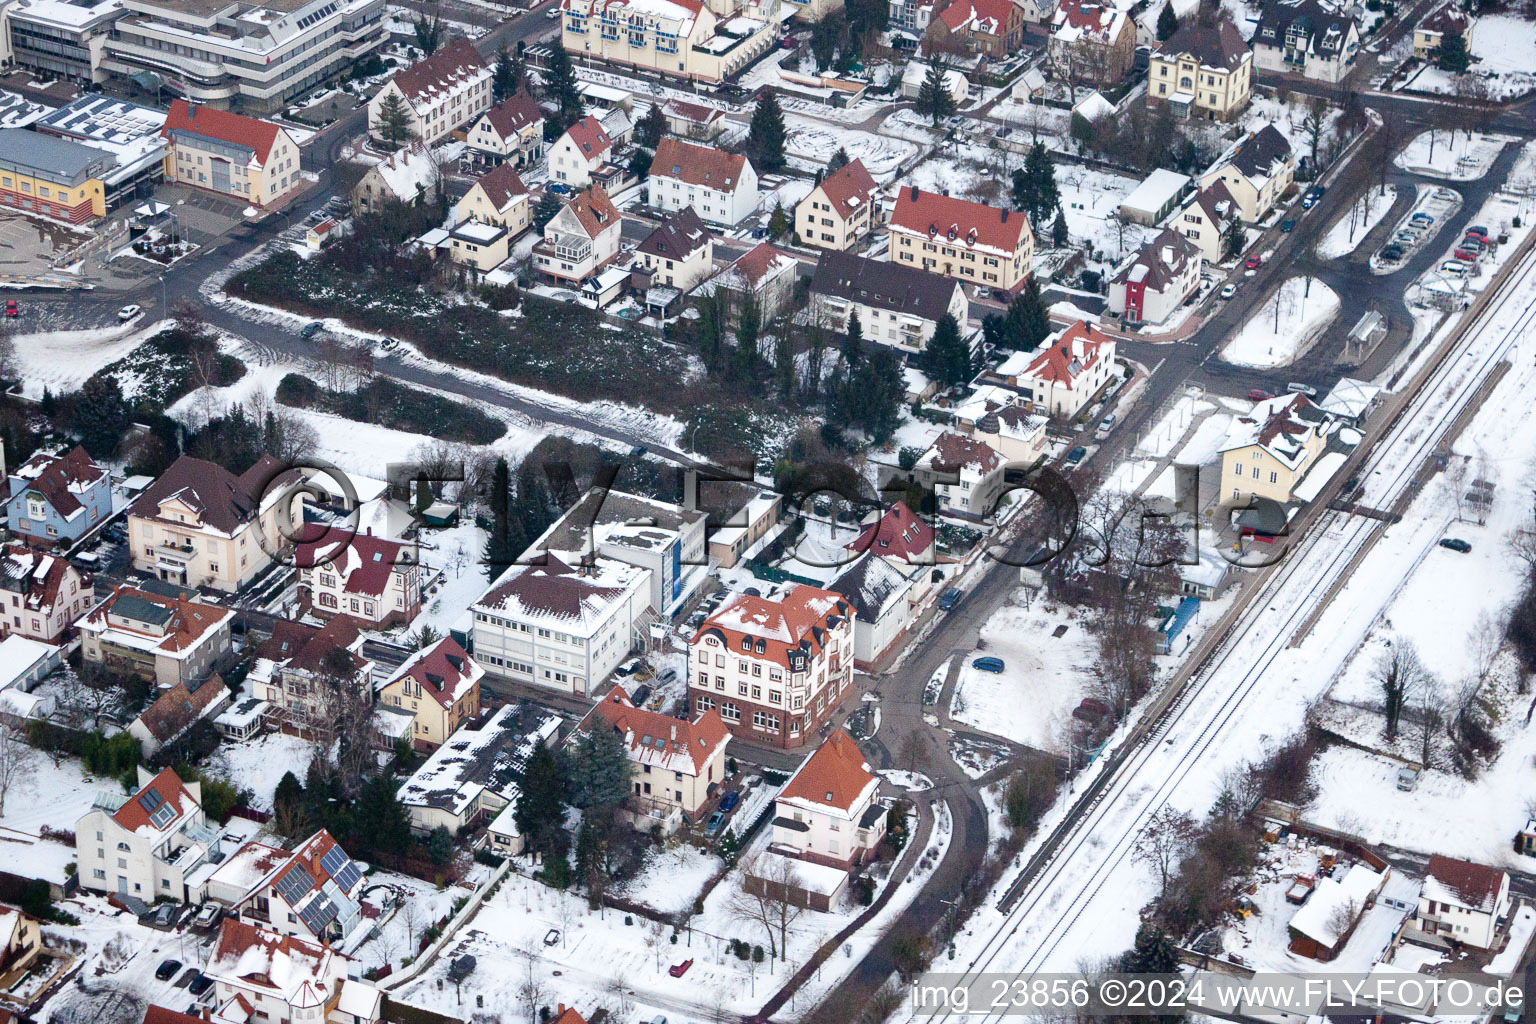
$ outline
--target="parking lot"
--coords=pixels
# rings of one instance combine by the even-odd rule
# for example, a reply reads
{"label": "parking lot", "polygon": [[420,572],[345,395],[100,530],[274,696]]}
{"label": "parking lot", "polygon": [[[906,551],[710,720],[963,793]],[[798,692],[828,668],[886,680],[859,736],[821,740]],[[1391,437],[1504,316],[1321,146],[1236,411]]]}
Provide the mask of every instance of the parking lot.
{"label": "parking lot", "polygon": [[1409,212],[1394,226],[1393,233],[1371,258],[1370,263],[1373,273],[1382,274],[1395,272],[1435,238],[1446,221],[1460,209],[1462,197],[1455,189],[1420,185],[1420,193]]}
{"label": "parking lot", "polygon": [[8,211],[0,213],[0,278],[29,277],[49,271],[54,254],[68,249],[88,239],[91,232]]}

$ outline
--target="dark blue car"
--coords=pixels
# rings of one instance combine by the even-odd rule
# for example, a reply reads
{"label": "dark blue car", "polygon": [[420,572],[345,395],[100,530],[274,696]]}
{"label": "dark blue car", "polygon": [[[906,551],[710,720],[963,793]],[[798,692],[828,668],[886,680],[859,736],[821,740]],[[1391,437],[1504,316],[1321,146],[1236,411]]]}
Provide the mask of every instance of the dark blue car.
{"label": "dark blue car", "polygon": [[941,597],[938,603],[941,610],[950,610],[957,606],[963,596],[963,592],[958,589],[949,589]]}
{"label": "dark blue car", "polygon": [[995,657],[988,656],[974,659],[972,667],[982,671],[993,673],[1001,673],[1005,670],[1005,665],[1002,659]]}
{"label": "dark blue car", "polygon": [[732,791],[725,794],[721,801],[719,808],[722,812],[730,813],[740,802],[740,791]]}

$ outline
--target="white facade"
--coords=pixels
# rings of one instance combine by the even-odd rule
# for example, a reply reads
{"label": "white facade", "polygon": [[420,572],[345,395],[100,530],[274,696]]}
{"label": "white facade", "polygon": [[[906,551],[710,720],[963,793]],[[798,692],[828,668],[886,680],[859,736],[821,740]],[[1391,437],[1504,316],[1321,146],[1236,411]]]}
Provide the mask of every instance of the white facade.
{"label": "white facade", "polygon": [[470,43],[455,38],[432,56],[397,74],[368,103],[369,134],[379,138],[380,111],[391,96],[404,102],[415,139],[428,146],[436,144],[455,130],[476,120],[491,107],[493,95],[491,85],[493,73]]}
{"label": "white facade", "polygon": [[125,798],[120,791],[99,793],[93,808],[75,823],[77,869],[81,885],[87,889],[135,897],[149,904],[164,897],[181,902],[198,896],[187,891],[187,877],[219,852],[219,834],[207,823],[200,801],[200,783],[183,783],[169,767],[154,776],[140,766],[138,770],[140,789]]}
{"label": "white facade", "polygon": [[730,227],[739,223],[756,212],[759,205],[758,178],[749,160],[711,149],[665,138],[658,148],[648,181],[648,201],[651,206],[668,212],[690,207],[706,222]]}

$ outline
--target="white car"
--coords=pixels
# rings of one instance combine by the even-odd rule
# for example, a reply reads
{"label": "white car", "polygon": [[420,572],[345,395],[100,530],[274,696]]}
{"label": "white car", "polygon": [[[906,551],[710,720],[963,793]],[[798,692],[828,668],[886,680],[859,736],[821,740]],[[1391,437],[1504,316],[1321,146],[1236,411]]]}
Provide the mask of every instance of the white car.
{"label": "white car", "polygon": [[136,304],[131,304],[121,308],[117,315],[119,320],[125,322],[130,321],[140,314],[142,307]]}
{"label": "white car", "polygon": [[1229,299],[1234,295],[1237,289],[1236,285],[1229,283],[1223,287],[1220,293],[1220,298],[1224,300]]}

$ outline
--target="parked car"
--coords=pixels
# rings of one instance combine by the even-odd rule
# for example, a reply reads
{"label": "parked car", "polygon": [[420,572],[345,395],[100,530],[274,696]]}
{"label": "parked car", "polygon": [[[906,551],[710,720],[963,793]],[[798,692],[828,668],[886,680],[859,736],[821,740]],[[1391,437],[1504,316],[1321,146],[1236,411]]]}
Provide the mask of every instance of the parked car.
{"label": "parked car", "polygon": [[1068,454],[1066,462],[1070,466],[1076,466],[1086,457],[1087,451],[1086,447],[1082,446],[1076,446]]}
{"label": "parked car", "polygon": [[1287,384],[1287,391],[1291,393],[1296,393],[1305,395],[1309,397],[1315,397],[1317,393],[1317,389],[1304,383],[1292,382]]}
{"label": "parked car", "polygon": [[195,997],[200,996],[214,986],[212,979],[205,975],[199,972],[197,976],[190,984],[188,988],[188,992]]}
{"label": "parked car", "polygon": [[155,979],[165,981],[169,980],[175,976],[182,966],[180,961],[173,959],[167,959],[158,966],[155,972]]}
{"label": "parked car", "polygon": [[1327,193],[1327,187],[1320,184],[1312,185],[1312,187],[1306,195],[1315,201],[1322,198]]}
{"label": "parked car", "polygon": [[1399,230],[1394,237],[1394,240],[1405,245],[1412,245],[1417,244],[1419,237],[1418,233],[1407,230]]}
{"label": "parked car", "polygon": [[204,905],[194,919],[193,926],[199,929],[211,928],[219,919],[222,915],[222,908],[217,904],[211,902]]}
{"label": "parked car", "polygon": [[551,182],[546,185],[546,190],[554,193],[558,195],[564,195],[569,193],[573,190],[569,186],[558,182]]}
{"label": "parked car", "polygon": [[1275,396],[1263,388],[1254,388],[1249,391],[1247,396],[1249,400],[1257,402],[1267,400]]}
{"label": "parked car", "polygon": [[1256,254],[1247,258],[1245,265],[1246,269],[1253,270],[1258,269],[1262,264],[1263,260],[1261,254]]}
{"label": "parked car", "polygon": [[1296,223],[1295,219],[1288,218],[1282,221],[1280,225],[1280,230],[1284,233],[1289,233],[1293,231]]}
{"label": "parked car", "polygon": [[117,315],[119,320],[125,322],[130,321],[142,311],[142,306],[135,304],[130,304],[123,307],[119,310]]}
{"label": "parked car", "polygon": [[5,303],[5,316],[10,317],[17,317],[19,314],[19,308],[17,300],[13,299],[8,299]]}
{"label": "parked car", "polygon": [[1442,539],[1439,543],[1440,546],[1459,553],[1470,553],[1471,549],[1471,545],[1464,540],[1457,538],[1448,538]]}
{"label": "parked car", "polygon": [[729,813],[735,809],[740,802],[740,791],[729,791],[722,799],[720,805],[720,812]]}
{"label": "parked car", "polygon": [[1417,768],[1406,766],[1399,769],[1396,784],[1398,790],[1408,792],[1413,791],[1417,785],[1420,773]]}
{"label": "parked car", "polygon": [[200,970],[195,967],[190,967],[174,982],[174,987],[179,988],[186,988],[196,979],[201,976]]}
{"label": "parked car", "polygon": [[[680,963],[670,966],[668,971],[669,975],[675,978],[683,976],[691,967],[694,961],[692,957]],[[657,1024],[654,1020],[651,1024]]]}
{"label": "parked car", "polygon": [[657,680],[658,685],[666,685],[677,679],[677,672],[675,668],[667,668],[658,673]]}
{"label": "parked car", "polygon": [[946,611],[951,610],[958,605],[963,596],[962,590],[952,588],[944,592],[939,599],[939,608]]}
{"label": "parked car", "polygon": [[1434,197],[1446,201],[1453,201],[1460,198],[1458,193],[1451,189],[1442,187],[1435,190]]}
{"label": "parked car", "polygon": [[1440,265],[1439,270],[1442,274],[1455,277],[1465,276],[1469,268],[1468,264],[1455,260],[1449,260]]}
{"label": "parked car", "polygon": [[1401,260],[1405,253],[1401,246],[1394,244],[1390,244],[1383,247],[1379,254],[1382,259],[1389,262],[1397,262]]}
{"label": "parked car", "polygon": [[1465,248],[1457,248],[1453,254],[1455,259],[1470,263],[1474,262],[1479,258],[1480,254],[1469,249]]}
{"label": "parked car", "polygon": [[382,351],[387,352],[393,351],[400,343],[398,339],[391,337],[385,337],[380,343],[380,347]]}
{"label": "parked car", "polygon": [[305,339],[309,339],[313,337],[323,329],[323,324],[317,321],[312,321],[304,326],[300,332],[301,337]]}
{"label": "parked car", "polygon": [[1469,234],[1462,239],[1461,247],[1474,251],[1481,252],[1486,249],[1487,243],[1478,236]]}
{"label": "parked car", "polygon": [[1489,232],[1487,227],[1482,225],[1473,225],[1466,229],[1465,234],[1474,234],[1485,239],[1488,237]]}
{"label": "parked car", "polygon": [[543,939],[543,943],[546,947],[550,947],[556,945],[560,942],[560,931],[552,928],[547,931]]}
{"label": "parked car", "polygon": [[650,685],[642,683],[631,692],[631,701],[638,707],[644,706],[652,692]]}
{"label": "parked car", "polygon": [[630,453],[630,457],[640,457],[645,455],[649,452],[647,446],[643,445],[636,445],[631,448]]}
{"label": "parked car", "polygon": [[1232,283],[1228,283],[1221,289],[1220,298],[1224,300],[1229,299],[1235,295],[1237,288],[1236,284]]}
{"label": "parked car", "polygon": [[725,814],[718,810],[709,817],[706,827],[706,834],[710,836],[716,835],[724,824]]}
{"label": "parked car", "polygon": [[1412,222],[1428,225],[1435,223],[1435,218],[1431,215],[1423,211],[1419,211],[1411,215],[1410,220]]}
{"label": "parked car", "polygon": [[972,667],[985,672],[994,673],[1002,673],[1005,668],[1005,664],[1003,660],[999,658],[991,656],[986,656],[973,660]]}

